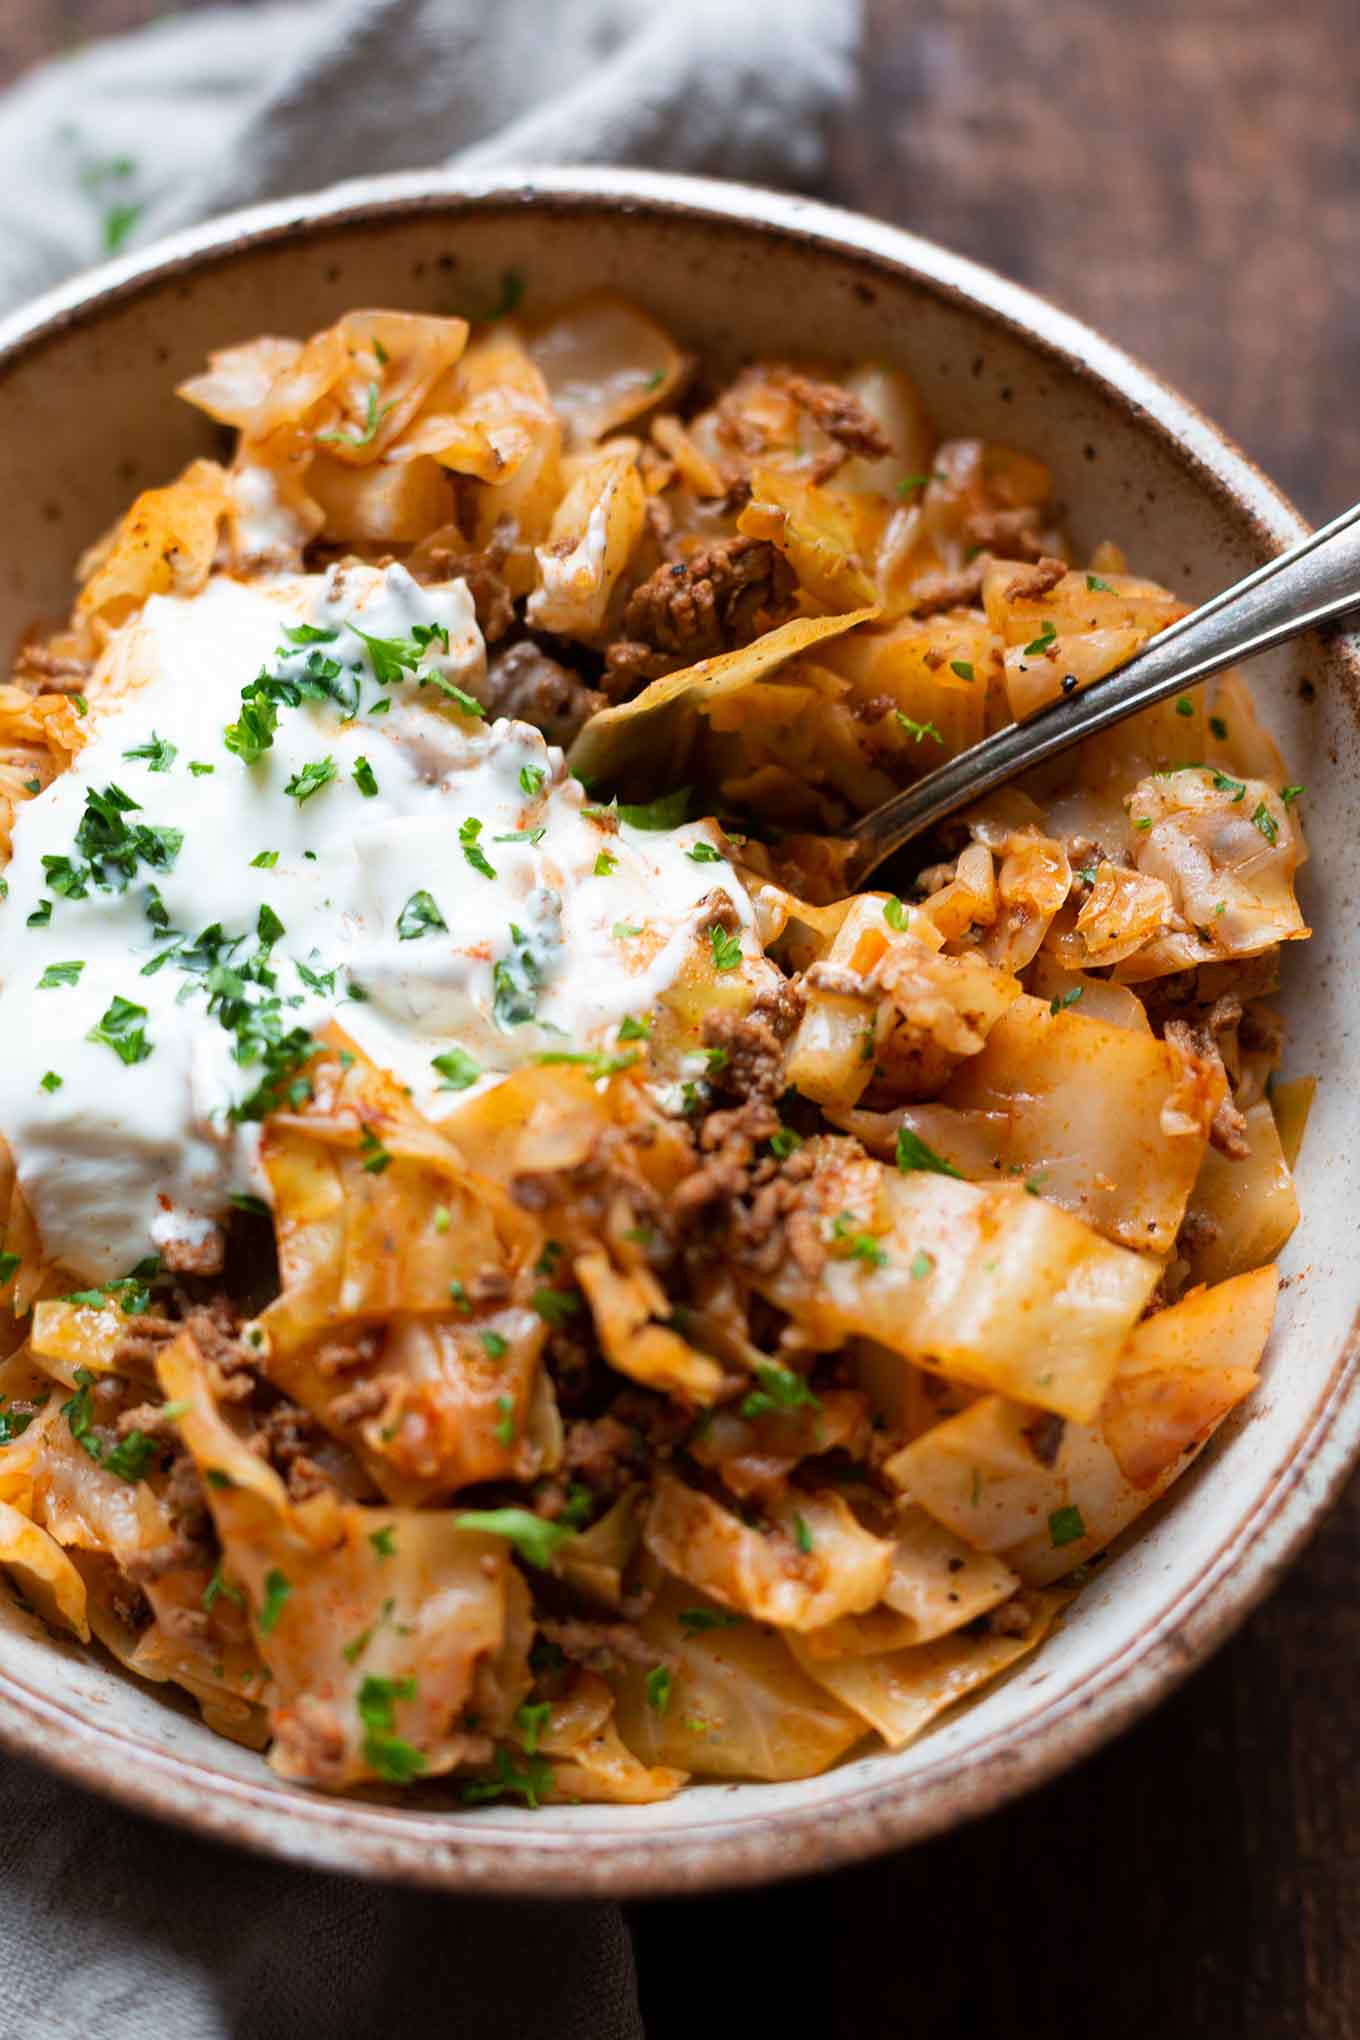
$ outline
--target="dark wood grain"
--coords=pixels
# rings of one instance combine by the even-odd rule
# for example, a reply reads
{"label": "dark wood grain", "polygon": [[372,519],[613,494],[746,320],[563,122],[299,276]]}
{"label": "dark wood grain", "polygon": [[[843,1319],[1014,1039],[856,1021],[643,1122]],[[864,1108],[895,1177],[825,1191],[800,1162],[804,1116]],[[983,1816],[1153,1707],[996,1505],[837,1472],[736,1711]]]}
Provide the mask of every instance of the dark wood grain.
{"label": "dark wood grain", "polygon": [[[744,2032],[839,2040],[1083,2040],[1355,2040],[1360,2030],[1360,1487],[1356,1484],[1277,1595],[1185,1690],[1111,1749],[1017,1807],[930,1845],[858,1871],[757,1895],[632,1908],[650,2040]],[[1360,494],[1360,413],[1353,359],[1360,330],[1360,35],[1354,0],[1304,0],[1285,11],[1250,0],[869,0],[861,100],[835,133],[825,195],[911,227],[1003,270],[1092,321],[1196,399],[1317,519]],[[155,17],[155,0],[0,0],[0,79],[84,37]]]}

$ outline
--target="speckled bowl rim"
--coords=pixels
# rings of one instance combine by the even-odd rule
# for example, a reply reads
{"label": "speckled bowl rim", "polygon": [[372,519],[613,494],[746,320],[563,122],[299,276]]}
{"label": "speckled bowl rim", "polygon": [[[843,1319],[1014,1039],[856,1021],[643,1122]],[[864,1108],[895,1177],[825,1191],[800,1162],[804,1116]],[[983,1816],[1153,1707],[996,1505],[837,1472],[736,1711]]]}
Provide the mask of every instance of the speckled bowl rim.
{"label": "speckled bowl rim", "polygon": [[[907,1777],[851,1782],[837,1799],[775,1811],[743,1828],[715,1818],[668,1832],[639,1827],[637,1834],[498,1828],[356,1800],[281,1796],[277,1787],[224,1776],[85,1719],[55,1695],[37,1694],[0,1668],[0,1742],[93,1791],[209,1836],[318,1868],[486,1896],[616,1898],[693,1893],[845,1865],[925,1838],[997,1808],[1089,1754],[1145,1713],[1218,1648],[1272,1588],[1334,1501],[1360,1452],[1360,1313],[1298,1433],[1293,1454],[1157,1618],[1061,1693],[1039,1699],[1023,1719],[957,1758],[928,1759]],[[813,201],[731,183],[633,169],[579,169],[422,172],[354,180],[321,192],[232,213],[90,272],[0,321],[0,372],[60,332],[96,323],[111,308],[245,249],[282,243],[315,227],[364,229],[421,215],[532,207],[552,215],[630,213],[703,222],[716,233],[762,233],[842,257],[869,282],[908,275],[914,286],[1029,341],[1125,411],[1268,558],[1307,530],[1300,513],[1223,432],[1167,384],[1083,323],[995,273],[911,233]],[[1360,700],[1360,648],[1340,636],[1319,647],[1319,670],[1353,702]]]}

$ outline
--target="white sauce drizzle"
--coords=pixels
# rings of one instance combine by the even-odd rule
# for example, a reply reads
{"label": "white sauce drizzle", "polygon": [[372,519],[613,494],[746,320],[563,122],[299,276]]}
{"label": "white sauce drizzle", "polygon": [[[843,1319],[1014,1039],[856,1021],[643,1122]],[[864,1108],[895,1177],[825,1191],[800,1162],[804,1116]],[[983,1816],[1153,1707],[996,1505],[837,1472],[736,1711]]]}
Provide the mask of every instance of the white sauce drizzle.
{"label": "white sauce drizzle", "polygon": [[[199,1238],[225,1214],[232,1191],[264,1194],[256,1125],[229,1118],[262,1074],[233,1060],[234,1037],[209,1010],[205,981],[169,961],[148,977],[141,970],[171,946],[147,917],[150,884],[157,885],[171,928],[190,941],[215,922],[251,956],[262,905],[284,925],[271,956],[287,1024],[315,1030],[335,1016],[364,1052],[410,1087],[417,1106],[438,1116],[455,1104],[431,1061],[456,1043],[477,1059],[486,1084],[545,1050],[612,1047],[622,1018],[647,1012],[676,977],[712,918],[707,896],[723,890],[740,916],[743,968],[760,967],[752,906],[732,870],[685,854],[714,835],[704,823],[669,831],[609,830],[583,813],[587,796],[535,728],[504,720],[489,726],[446,709],[429,672],[473,694],[484,692],[485,652],[465,583],[420,587],[402,568],[352,567],[243,584],[219,577],[194,599],[155,597],[113,640],[92,694],[88,742],[71,769],[25,806],[16,825],[0,944],[0,1126],[47,1251],[85,1279],[111,1280],[167,1240]],[[127,820],[182,830],[184,839],[170,871],[138,869],[122,894],[91,887],[85,900],[54,894],[42,857],[73,856],[88,791],[114,783],[142,807]],[[259,671],[300,673],[312,649],[339,661],[359,689],[359,713],[347,720],[333,700],[280,707],[273,747],[249,767],[223,745],[223,728],[239,715],[241,690]],[[409,638],[415,626],[441,625],[449,635],[401,685],[380,688],[349,618],[371,636]],[[146,1008],[150,1056],[129,1064],[88,1036],[117,996]],[[508,1027],[496,1014],[496,965],[515,970],[527,950],[539,975],[533,1022]],[[402,940],[397,924],[415,893],[429,893],[446,925]],[[337,776],[301,802],[284,789],[307,764],[331,757]],[[337,630],[336,639],[279,657],[285,625]],[[168,771],[124,754],[157,739],[176,750]],[[49,965],[79,961],[79,981],[38,989]],[[366,758],[378,791],[366,798],[353,774]],[[297,963],[334,982],[320,991],[302,981]],[[27,925],[42,899],[53,901],[49,922]],[[464,853],[480,850],[496,875],[488,879]],[[251,864],[262,851],[278,852],[271,869]],[[496,838],[542,829],[539,841]]]}

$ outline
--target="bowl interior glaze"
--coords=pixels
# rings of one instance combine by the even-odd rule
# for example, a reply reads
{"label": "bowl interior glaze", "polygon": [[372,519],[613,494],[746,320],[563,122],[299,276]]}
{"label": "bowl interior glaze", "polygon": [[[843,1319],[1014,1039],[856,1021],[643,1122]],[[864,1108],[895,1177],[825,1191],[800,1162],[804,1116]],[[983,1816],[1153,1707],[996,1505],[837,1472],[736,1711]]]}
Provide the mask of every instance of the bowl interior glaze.
{"label": "bowl interior glaze", "polygon": [[[0,640],[68,607],[73,561],[135,494],[216,445],[212,427],[170,394],[209,350],[266,330],[306,334],[356,305],[485,312],[509,269],[523,275],[530,309],[599,283],[635,294],[691,344],[732,363],[753,352],[887,358],[911,370],[943,432],[1005,439],[1048,460],[1079,548],[1113,536],[1136,565],[1190,598],[1206,595],[1299,536],[1302,520],[1237,451],[1192,408],[1094,333],[993,275],[887,227],[767,192],[636,172],[582,172],[384,178],[236,216],[116,263],[0,325],[0,494],[12,507],[0,578]],[[454,1812],[448,1799],[329,1800],[276,1780],[259,1759],[207,1732],[189,1709],[53,1635],[0,1594],[0,1737],[91,1787],[203,1831],[324,1867],[481,1892],[576,1895],[680,1892],[827,1867],[918,1838],[991,1807],[1083,1754],[1146,1708],[1219,1642],[1269,1587],[1338,1487],[1360,1441],[1350,1213],[1360,1191],[1360,1052],[1343,1000],[1360,954],[1347,857],[1360,832],[1360,661],[1345,640],[1305,644],[1256,663],[1255,693],[1308,796],[1305,810],[1313,857],[1301,890],[1316,936],[1285,973],[1289,1072],[1322,1074],[1299,1176],[1305,1217],[1283,1260],[1287,1278],[1263,1387],[1132,1543],[1108,1563],[1039,1654],[903,1754],[874,1753],[802,1784],[694,1787],[663,1806]]]}

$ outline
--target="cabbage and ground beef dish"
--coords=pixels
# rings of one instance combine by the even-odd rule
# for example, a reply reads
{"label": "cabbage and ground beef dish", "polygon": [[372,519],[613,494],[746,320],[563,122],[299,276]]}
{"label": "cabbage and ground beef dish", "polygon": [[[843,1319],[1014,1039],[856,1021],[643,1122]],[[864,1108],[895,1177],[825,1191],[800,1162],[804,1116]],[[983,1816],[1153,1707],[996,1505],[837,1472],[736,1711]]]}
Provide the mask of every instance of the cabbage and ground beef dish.
{"label": "cabbage and ground beef dish", "polygon": [[844,896],[845,836],[855,817],[1009,719],[1102,676],[1182,611],[1109,543],[1074,563],[1040,461],[972,438],[941,442],[900,369],[759,360],[718,375],[623,299],[596,294],[539,319],[355,312],[307,340],[267,336],[225,349],[178,393],[221,427],[220,455],[145,493],[84,560],[70,623],[31,634],[0,697],[1,1212],[0,1561],[31,1611],[194,1698],[212,1729],[263,1752],[280,1775],[326,1789],[408,1787],[445,1773],[464,1802],[655,1801],[693,1778],[791,1779],[912,1736],[1037,1646],[1110,1544],[1166,1490],[1256,1382],[1296,1203],[1291,1174],[1312,1086],[1279,1082],[1278,948],[1307,934],[1295,897],[1303,799],[1235,676],[1145,714],[971,811],[882,888]]}

